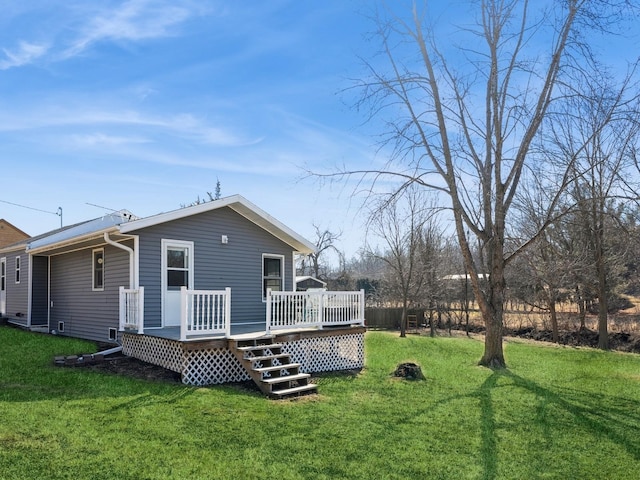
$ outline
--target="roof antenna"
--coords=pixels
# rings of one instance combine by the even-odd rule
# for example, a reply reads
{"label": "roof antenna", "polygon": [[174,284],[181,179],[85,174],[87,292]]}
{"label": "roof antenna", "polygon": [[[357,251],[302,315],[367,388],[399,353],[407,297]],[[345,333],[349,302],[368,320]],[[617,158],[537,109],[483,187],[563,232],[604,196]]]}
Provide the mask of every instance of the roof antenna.
{"label": "roof antenna", "polygon": [[86,205],[93,206],[104,210],[108,210],[112,212],[118,213],[120,211],[115,209],[114,209],[87,202],[85,202]]}
{"label": "roof antenna", "polygon": [[62,207],[58,207],[58,209],[55,213],[50,211],[32,207],[4,200],[0,200],[0,202],[15,206],[32,210],[50,214],[56,215],[60,217],[61,229],[63,225],[62,212]]}

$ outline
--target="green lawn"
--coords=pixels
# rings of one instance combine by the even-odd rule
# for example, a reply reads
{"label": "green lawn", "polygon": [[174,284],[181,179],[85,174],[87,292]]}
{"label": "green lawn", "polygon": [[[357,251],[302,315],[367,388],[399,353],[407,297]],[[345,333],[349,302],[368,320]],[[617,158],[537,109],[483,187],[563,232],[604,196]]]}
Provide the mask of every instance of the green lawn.
{"label": "green lawn", "polygon": [[[358,375],[326,375],[318,378],[320,396],[312,399],[279,402],[268,400],[256,392],[229,386],[198,388],[131,379],[82,369],[52,367],[53,355],[88,352],[92,344],[64,338],[32,334],[0,326],[0,479],[103,479],[230,478],[237,479],[407,478],[606,479],[640,478],[640,356],[581,349],[547,347],[515,342],[506,344],[507,371],[496,372],[476,366],[483,348],[479,340],[409,337],[405,339],[383,332],[368,332],[366,339],[366,368]],[[411,382],[390,378],[396,364],[413,360],[421,365],[426,381]]]}

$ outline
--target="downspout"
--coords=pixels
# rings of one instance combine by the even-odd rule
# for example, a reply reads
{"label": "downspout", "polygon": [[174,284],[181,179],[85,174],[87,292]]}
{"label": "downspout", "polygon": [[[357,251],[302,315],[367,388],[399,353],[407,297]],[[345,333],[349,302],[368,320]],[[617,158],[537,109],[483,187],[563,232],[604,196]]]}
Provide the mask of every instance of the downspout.
{"label": "downspout", "polygon": [[126,251],[129,253],[129,288],[131,289],[135,288],[134,269],[135,262],[134,257],[135,253],[133,249],[125,245],[116,242],[111,239],[108,232],[104,232],[104,241],[108,244]]}
{"label": "downspout", "polygon": [[[129,253],[129,288],[131,289],[135,288],[135,276],[134,272],[135,258],[135,253],[133,249],[125,245],[116,242],[111,239],[108,232],[104,232],[104,239],[106,243],[113,246],[126,251]],[[108,355],[108,354],[122,351],[122,345],[119,346],[101,353],[104,355]]]}

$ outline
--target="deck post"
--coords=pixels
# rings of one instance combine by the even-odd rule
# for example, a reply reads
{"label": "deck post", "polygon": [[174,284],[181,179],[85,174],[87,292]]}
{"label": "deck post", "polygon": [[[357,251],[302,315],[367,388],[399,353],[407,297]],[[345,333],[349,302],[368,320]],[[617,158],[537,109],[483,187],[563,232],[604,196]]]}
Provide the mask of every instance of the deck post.
{"label": "deck post", "polygon": [[137,314],[138,330],[138,334],[144,334],[144,287],[142,286],[138,288],[137,301]]}
{"label": "deck post", "polygon": [[319,329],[323,329],[324,315],[324,310],[325,298],[326,294],[324,293],[320,293],[319,295],[318,310],[318,323]]}
{"label": "deck post", "polygon": [[187,287],[182,285],[181,289],[180,325],[180,341],[186,341],[187,333]]}
{"label": "deck post", "polygon": [[231,334],[231,288],[226,286],[225,291],[225,329],[226,337],[229,338]]}
{"label": "deck post", "polygon": [[266,296],[266,334],[269,335],[271,327],[272,303],[271,289],[267,287]]}
{"label": "deck post", "polygon": [[126,302],[124,290],[124,286],[120,286],[119,289],[119,331],[121,332],[125,330],[124,325],[125,325],[126,307]]}
{"label": "deck post", "polygon": [[365,324],[365,290],[361,288],[360,293],[360,298],[359,296],[360,304],[360,309],[359,316],[361,321],[361,325],[364,326]]}

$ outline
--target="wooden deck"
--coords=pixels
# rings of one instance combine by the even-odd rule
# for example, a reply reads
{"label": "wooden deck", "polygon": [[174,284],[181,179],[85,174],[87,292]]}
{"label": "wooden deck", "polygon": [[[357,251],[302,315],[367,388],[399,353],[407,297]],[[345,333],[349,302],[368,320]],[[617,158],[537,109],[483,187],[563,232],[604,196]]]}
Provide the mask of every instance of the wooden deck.
{"label": "wooden deck", "polygon": [[[263,323],[259,323],[235,325],[231,324],[231,337],[246,336],[249,338],[263,336],[266,332],[266,327],[264,321]],[[171,326],[173,327],[153,328],[146,328],[143,334],[172,340],[180,340],[180,326]],[[192,334],[188,336],[188,341],[206,340],[213,339],[223,339],[227,338],[224,334],[214,335],[196,335]]]}
{"label": "wooden deck", "polygon": [[[179,327],[165,329],[147,329],[144,334],[125,332],[122,339],[124,353],[139,359],[180,373],[183,383],[193,385],[204,385],[251,380],[246,368],[234,356],[232,343],[234,340],[264,337],[264,332],[252,331],[229,338],[219,337],[194,338],[187,341],[179,341]],[[300,364],[300,372],[308,373],[358,369],[364,367],[364,326],[283,331],[268,336],[274,344],[281,344],[283,353],[289,354],[292,362]]]}

